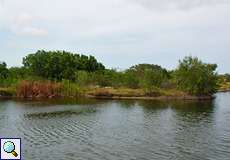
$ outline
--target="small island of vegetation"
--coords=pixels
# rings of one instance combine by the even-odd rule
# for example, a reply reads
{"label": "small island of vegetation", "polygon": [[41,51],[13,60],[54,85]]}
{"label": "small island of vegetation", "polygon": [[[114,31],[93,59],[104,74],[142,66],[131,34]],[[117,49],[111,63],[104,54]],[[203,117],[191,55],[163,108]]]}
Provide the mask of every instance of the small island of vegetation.
{"label": "small island of vegetation", "polygon": [[5,62],[0,62],[0,97],[38,98],[69,97],[78,97],[83,96],[87,97],[100,98],[141,99],[211,99],[213,94],[219,90],[224,91],[230,89],[230,75],[218,75],[216,71],[218,65],[212,64],[204,63],[196,57],[186,57],[182,60],[179,61],[178,67],[174,70],[168,70],[158,65],[150,64],[141,64],[135,65],[123,71],[118,71],[115,69],[108,69],[93,56],[80,55],[64,51],[48,51],[40,50],[35,53],[29,55],[23,58],[23,67],[12,67],[8,68]]}

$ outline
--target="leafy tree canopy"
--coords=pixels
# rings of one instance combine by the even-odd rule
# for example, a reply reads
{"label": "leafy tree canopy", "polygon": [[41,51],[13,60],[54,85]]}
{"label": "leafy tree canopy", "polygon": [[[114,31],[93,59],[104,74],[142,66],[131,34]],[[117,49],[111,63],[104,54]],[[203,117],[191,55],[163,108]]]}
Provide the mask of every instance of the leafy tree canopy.
{"label": "leafy tree canopy", "polygon": [[75,75],[74,73],[78,70],[84,70],[90,72],[92,72],[105,69],[104,65],[98,62],[97,61],[94,56],[89,56],[70,53],[71,52],[61,51],[48,51],[40,50],[33,54],[30,54],[24,58],[23,59],[23,64],[26,68],[31,70],[36,76],[40,76],[46,78],[57,79],[59,80],[64,79],[68,79],[73,80],[75,79]]}

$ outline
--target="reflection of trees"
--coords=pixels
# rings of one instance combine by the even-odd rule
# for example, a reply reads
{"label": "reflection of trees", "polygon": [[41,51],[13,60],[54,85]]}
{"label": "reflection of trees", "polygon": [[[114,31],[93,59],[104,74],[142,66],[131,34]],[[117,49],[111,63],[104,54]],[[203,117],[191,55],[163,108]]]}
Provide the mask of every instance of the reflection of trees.
{"label": "reflection of trees", "polygon": [[169,103],[166,101],[150,100],[151,101],[144,100],[140,100],[142,101],[138,101],[138,106],[139,104],[142,108],[143,106],[144,111],[153,110],[160,110],[168,108]]}
{"label": "reflection of trees", "polygon": [[138,103],[142,108],[143,106],[144,111],[153,110],[163,110],[169,108],[170,108],[176,112],[178,114],[193,114],[198,116],[199,114],[203,114],[204,112],[208,114],[213,112],[214,105],[213,101],[180,101],[182,100],[174,101],[159,101],[155,100],[157,101],[138,101]]}
{"label": "reflection of trees", "polygon": [[[211,123],[211,122],[213,118],[214,107],[214,102],[212,101],[142,101],[138,103],[140,104],[139,105],[143,107],[143,111],[147,118],[152,118],[151,115],[152,113],[159,112],[159,114],[161,114],[162,119],[166,119],[167,116],[171,117],[170,118],[170,122],[168,121],[164,123],[168,123],[167,122],[171,124],[170,128],[177,130],[178,128],[182,129],[189,128],[192,126],[196,126],[198,127],[203,125],[204,124],[209,125],[205,123]],[[200,130],[201,132],[201,128],[197,130],[199,131]]]}
{"label": "reflection of trees", "polygon": [[177,123],[174,128],[175,131],[174,136],[174,140],[177,145],[176,144],[176,149],[179,155],[183,155],[184,159],[189,159],[195,156],[199,159],[203,159],[205,154],[209,153],[209,146],[213,142],[212,140],[213,134],[215,134],[213,131],[213,118],[214,106],[215,108],[213,101],[204,101],[202,102],[198,102],[180,103],[176,105],[174,107],[177,113],[175,117]]}
{"label": "reflection of trees", "polygon": [[212,101],[182,101],[180,102],[175,102],[170,105],[172,109],[176,112],[177,115],[176,118],[181,121],[185,121],[189,123],[204,123],[201,121],[205,121],[208,119],[212,118],[212,116],[214,108],[214,102]]}
{"label": "reflection of trees", "polygon": [[23,106],[43,106],[60,105],[101,105],[111,102],[107,100],[102,100],[83,98],[75,98],[77,99],[71,98],[58,98],[56,99],[15,99],[15,102]]}
{"label": "reflection of trees", "polygon": [[118,100],[120,101],[115,101],[119,103],[121,107],[125,108],[129,108],[135,106],[136,102],[136,100]]}
{"label": "reflection of trees", "polygon": [[183,159],[190,159],[195,156],[200,157],[198,158],[203,159],[205,154],[209,152],[209,145],[215,142],[212,139],[214,133],[213,128],[213,114],[215,105],[213,101],[141,101],[138,103],[143,109],[144,115],[146,123],[152,127],[150,131],[159,137],[160,141],[167,145],[162,147],[167,150],[171,151],[175,154],[173,159],[176,159],[180,157]]}

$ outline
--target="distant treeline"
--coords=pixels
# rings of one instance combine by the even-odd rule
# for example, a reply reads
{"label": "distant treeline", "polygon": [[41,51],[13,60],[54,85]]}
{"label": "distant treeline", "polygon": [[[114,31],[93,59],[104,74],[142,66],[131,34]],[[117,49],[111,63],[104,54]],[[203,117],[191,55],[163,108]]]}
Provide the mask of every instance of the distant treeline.
{"label": "distant treeline", "polygon": [[[141,64],[135,65],[123,71],[118,71],[114,69],[106,69],[102,63],[98,62],[95,57],[70,53],[65,51],[48,51],[40,50],[35,53],[29,55],[23,58],[23,67],[14,67],[8,68],[5,62],[0,63],[0,88],[16,86],[17,87],[19,83],[25,80],[31,81],[42,80],[48,80],[55,83],[68,81],[80,87],[96,86],[101,87],[111,87],[118,88],[122,87],[135,89],[140,88],[144,89],[151,96],[156,90],[163,89],[177,89],[193,95],[211,95],[217,91],[219,79],[216,70],[218,65],[212,64],[204,63],[196,57],[186,57],[182,60],[179,61],[178,67],[174,70],[168,70],[158,65],[152,64]],[[226,81],[230,80],[230,75],[225,75],[221,78]]]}

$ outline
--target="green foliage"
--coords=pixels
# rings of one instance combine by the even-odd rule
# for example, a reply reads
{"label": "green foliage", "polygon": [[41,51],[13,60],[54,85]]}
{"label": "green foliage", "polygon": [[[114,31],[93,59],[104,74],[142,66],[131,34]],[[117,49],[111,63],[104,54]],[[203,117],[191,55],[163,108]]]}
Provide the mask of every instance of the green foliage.
{"label": "green foliage", "polygon": [[89,73],[85,71],[77,71],[75,74],[76,77],[75,80],[78,85],[83,86],[87,85],[89,83],[90,77]]}
{"label": "green foliage", "polygon": [[88,56],[76,54],[73,54],[69,52],[63,51],[48,51],[40,50],[35,53],[36,54],[31,54],[23,58],[23,62],[24,66],[37,76],[40,76],[44,78],[51,79],[55,79],[60,80],[64,79],[75,80],[75,72],[79,70],[83,70],[85,71],[92,72],[105,69],[105,67],[100,63],[92,56]]}
{"label": "green foliage", "polygon": [[9,68],[9,75],[11,78],[18,79],[25,79],[31,76],[32,76],[32,74],[29,69],[28,69],[24,67],[13,67]]}
{"label": "green foliage", "polygon": [[94,85],[98,85],[103,87],[108,86],[115,87],[115,88],[119,87],[138,88],[146,88],[161,87],[162,84],[168,80],[169,75],[166,69],[161,68],[160,66],[147,64],[140,64],[135,66],[134,66],[127,70],[123,72],[119,72],[113,69],[107,69],[102,71],[98,71],[91,73],[87,72],[81,73],[83,72],[76,73],[78,78],[77,78],[77,82],[78,84],[82,84],[80,79],[84,79],[85,82],[86,80],[88,84]]}
{"label": "green foliage", "polygon": [[11,84],[15,82],[15,80],[10,78],[10,74],[8,68],[7,69],[7,64],[5,62],[1,62],[3,63],[0,63],[0,87],[6,87],[11,86]]}
{"label": "green foliage", "polygon": [[105,69],[107,70],[95,72],[93,76],[94,77],[96,78],[93,80],[97,82],[97,85],[102,86],[109,86],[118,87],[122,85],[122,74],[121,72],[117,72],[117,71],[113,69],[109,70],[111,69]]}
{"label": "green foliage", "polygon": [[9,74],[9,70],[7,68],[7,64],[5,62],[1,62],[0,65],[0,79],[6,79],[7,78]]}
{"label": "green foliage", "polygon": [[197,58],[190,57],[186,57],[181,61],[179,61],[179,65],[176,71],[175,72],[175,77],[178,87],[183,90],[191,94],[196,95],[207,95],[215,93],[217,90],[217,74],[215,71],[218,65],[214,64],[208,64],[204,63]]}
{"label": "green foliage", "polygon": [[82,86],[87,85],[94,85],[103,86],[101,87],[109,86],[118,87],[123,85],[122,81],[123,79],[123,74],[122,72],[118,72],[115,70],[111,69],[107,69],[105,70],[97,71],[93,72],[81,71],[77,71],[75,75],[76,75],[76,83]]}
{"label": "green foliage", "polygon": [[[40,50],[35,53],[27,56],[23,59],[23,67],[13,67],[8,69],[6,63],[0,63],[0,88],[9,88],[15,90],[22,80],[33,81],[40,81],[53,80],[49,82],[56,84],[56,82],[60,82],[61,86],[60,91],[61,94],[67,96],[76,96],[84,93],[85,88],[91,88],[106,87],[115,89],[124,88],[141,90],[145,95],[152,96],[156,96],[162,94],[163,92],[162,88],[173,89],[178,91],[177,88],[178,88],[192,95],[209,95],[215,93],[218,87],[217,83],[224,84],[230,81],[230,76],[229,74],[218,76],[216,72],[217,65],[204,63],[197,58],[190,57],[186,57],[181,61],[179,61],[179,65],[177,69],[173,71],[168,71],[160,66],[151,64],[139,64],[131,67],[124,71],[118,71],[114,69],[107,69],[92,56],[78,55],[63,51],[48,51]],[[44,88],[45,84],[40,86]]]}
{"label": "green foliage", "polygon": [[126,72],[133,73],[129,75],[131,75],[132,79],[136,79],[135,80],[133,83],[135,82],[139,87],[147,88],[156,87],[161,87],[162,84],[168,80],[169,76],[169,75],[166,69],[162,68],[161,66],[150,64],[140,64],[138,65],[133,66]]}
{"label": "green foliage", "polygon": [[83,91],[79,85],[70,81],[71,80],[62,80],[61,85],[61,91],[60,91],[62,95],[62,96],[75,97],[76,97],[82,94],[83,92]]}
{"label": "green foliage", "polygon": [[130,88],[139,88],[139,80],[140,78],[135,74],[136,73],[130,70],[128,70],[124,73],[123,82],[124,86],[126,86]]}

